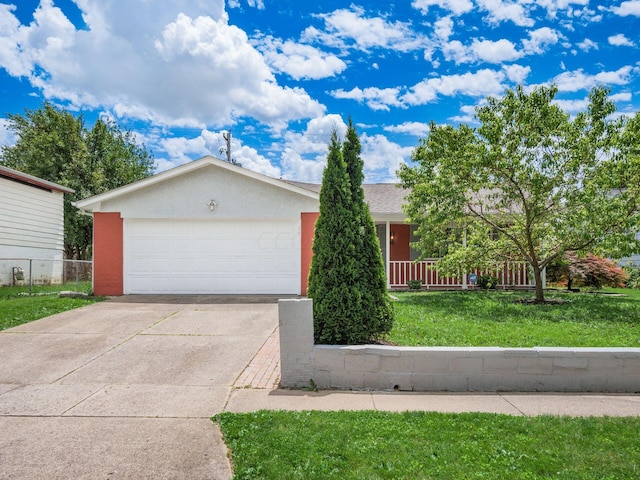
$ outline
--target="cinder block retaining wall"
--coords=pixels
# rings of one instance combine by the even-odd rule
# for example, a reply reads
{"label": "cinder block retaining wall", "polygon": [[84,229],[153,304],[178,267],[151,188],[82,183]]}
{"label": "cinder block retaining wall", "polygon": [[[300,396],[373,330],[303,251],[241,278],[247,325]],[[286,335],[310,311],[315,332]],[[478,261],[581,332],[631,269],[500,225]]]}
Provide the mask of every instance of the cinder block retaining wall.
{"label": "cinder block retaining wall", "polygon": [[309,386],[312,380],[318,388],[424,391],[486,392],[501,391],[613,392],[640,392],[640,348],[509,348],[487,347],[460,348],[452,347],[395,347],[371,345],[351,346],[314,345],[312,303],[310,299],[279,300],[279,321],[281,360],[281,386],[286,387]]}

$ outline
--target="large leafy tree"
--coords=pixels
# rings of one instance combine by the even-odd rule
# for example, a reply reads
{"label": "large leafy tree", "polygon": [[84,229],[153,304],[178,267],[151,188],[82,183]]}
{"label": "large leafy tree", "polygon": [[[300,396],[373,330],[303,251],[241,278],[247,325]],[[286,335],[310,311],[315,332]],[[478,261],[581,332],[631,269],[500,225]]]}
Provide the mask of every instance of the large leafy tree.
{"label": "large leafy tree", "polygon": [[392,309],[386,289],[386,284],[379,245],[375,237],[375,227],[365,203],[361,186],[363,175],[359,140],[351,122],[346,141],[341,146],[336,132],[332,132],[326,168],[324,172],[320,196],[320,215],[316,224],[311,268],[309,278],[308,296],[314,300],[314,342],[321,344],[363,344],[368,343],[390,330],[392,325]]}
{"label": "large leafy tree", "polygon": [[71,202],[121,186],[146,177],[153,173],[154,165],[152,156],[145,147],[137,144],[131,132],[122,132],[115,123],[99,119],[90,130],[85,128],[83,116],[75,116],[67,111],[46,103],[40,109],[26,110],[24,115],[8,115],[9,127],[18,138],[14,145],[2,146],[0,164],[75,189],[74,195],[65,195],[65,254],[67,258],[91,258],[91,218],[80,214]]}
{"label": "large leafy tree", "polygon": [[446,273],[460,273],[477,266],[481,267],[509,259],[523,259],[530,265],[536,284],[536,302],[544,302],[542,274],[545,267],[567,252],[582,254],[587,252],[604,253],[614,256],[640,249],[635,233],[640,229],[640,117],[614,117],[615,108],[604,88],[595,88],[590,92],[588,109],[572,118],[554,102],[557,87],[538,87],[527,93],[521,86],[507,92],[503,98],[488,98],[487,104],[476,109],[477,129],[463,124],[457,128],[432,124],[428,138],[421,140],[413,155],[416,166],[404,166],[398,171],[404,187],[412,189],[405,209],[412,221],[418,224],[418,248],[426,255],[433,251],[447,252],[437,267]]}

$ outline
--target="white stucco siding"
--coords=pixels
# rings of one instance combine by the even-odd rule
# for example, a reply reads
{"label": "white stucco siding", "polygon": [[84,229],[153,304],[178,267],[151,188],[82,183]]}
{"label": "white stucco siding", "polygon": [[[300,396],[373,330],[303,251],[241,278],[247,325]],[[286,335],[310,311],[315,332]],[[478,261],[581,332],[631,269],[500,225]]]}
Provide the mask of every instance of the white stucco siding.
{"label": "white stucco siding", "polygon": [[[319,201],[234,172],[213,167],[207,167],[190,172],[144,189],[103,202],[100,207],[100,212],[120,212],[123,218],[169,218],[192,219],[204,218],[229,219],[284,218],[299,218],[302,211],[317,211]],[[211,199],[218,204],[212,212],[207,205]]]}
{"label": "white stucco siding", "polygon": [[22,184],[8,179],[0,178],[0,247],[2,251],[0,257],[6,257],[14,254],[18,251],[28,253],[30,257],[45,258],[50,258],[48,252],[53,251],[61,255],[64,245],[64,228],[63,193],[45,190]]}

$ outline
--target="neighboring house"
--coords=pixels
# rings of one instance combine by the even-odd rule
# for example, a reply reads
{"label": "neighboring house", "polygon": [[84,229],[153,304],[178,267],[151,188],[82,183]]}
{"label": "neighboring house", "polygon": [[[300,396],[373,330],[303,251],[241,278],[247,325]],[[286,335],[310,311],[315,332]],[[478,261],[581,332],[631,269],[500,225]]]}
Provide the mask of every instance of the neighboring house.
{"label": "neighboring house", "polygon": [[[265,176],[208,156],[128,185],[75,203],[78,208],[94,215],[94,294],[101,295],[144,294],[306,294],[315,221],[319,214],[319,185],[286,181]],[[462,286],[456,279],[440,279],[432,272],[425,273],[427,263],[413,264],[416,254],[410,247],[412,227],[404,222],[406,217],[401,208],[406,193],[394,184],[364,185],[366,199],[376,225],[391,287],[405,287],[411,276],[419,275],[430,286]]]}
{"label": "neighboring house", "polygon": [[[9,285],[26,280],[24,271],[28,265],[28,259],[34,259],[37,263],[37,268],[34,272],[37,279],[58,284],[62,279],[62,264],[64,248],[64,193],[74,193],[71,189],[0,165],[0,284]],[[23,270],[22,276],[18,274],[19,269]]]}
{"label": "neighboring house", "polygon": [[[622,258],[618,263],[623,266],[629,265],[633,265],[639,267],[640,267],[640,253],[635,253],[637,254],[634,254],[629,257]],[[640,240],[640,231],[636,236],[637,239]]]}

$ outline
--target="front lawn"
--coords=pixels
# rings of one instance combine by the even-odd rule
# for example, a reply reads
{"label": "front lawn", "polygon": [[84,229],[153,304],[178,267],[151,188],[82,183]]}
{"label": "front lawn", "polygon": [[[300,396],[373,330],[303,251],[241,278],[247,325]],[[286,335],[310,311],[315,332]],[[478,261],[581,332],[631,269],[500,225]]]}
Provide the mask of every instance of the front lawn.
{"label": "front lawn", "polygon": [[549,299],[564,300],[564,303],[539,305],[517,302],[522,299],[533,297],[531,292],[476,291],[393,293],[398,299],[395,303],[396,319],[393,329],[387,339],[395,344],[405,346],[489,346],[512,347],[554,346],[565,347],[640,347],[640,290],[617,289],[606,292],[624,295],[550,292],[545,295]]}
{"label": "front lawn", "polygon": [[519,417],[493,414],[447,414],[428,412],[391,413],[366,411],[356,412],[306,412],[261,411],[247,414],[222,413],[213,418],[220,425],[231,456],[236,479],[494,479],[624,479],[637,478],[640,471],[640,444],[636,436],[640,428],[640,418]]}
{"label": "front lawn", "polygon": [[[70,290],[69,284],[65,286],[54,286],[38,287],[36,294],[29,295],[28,287],[0,287],[0,330],[10,328],[57,313],[73,309],[96,302],[102,299],[95,297],[90,297],[86,299],[58,298],[58,292],[64,290]],[[91,283],[74,285],[73,289],[77,291],[88,291]]]}

